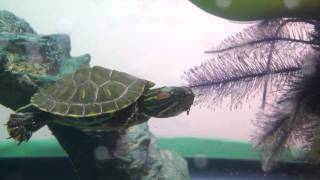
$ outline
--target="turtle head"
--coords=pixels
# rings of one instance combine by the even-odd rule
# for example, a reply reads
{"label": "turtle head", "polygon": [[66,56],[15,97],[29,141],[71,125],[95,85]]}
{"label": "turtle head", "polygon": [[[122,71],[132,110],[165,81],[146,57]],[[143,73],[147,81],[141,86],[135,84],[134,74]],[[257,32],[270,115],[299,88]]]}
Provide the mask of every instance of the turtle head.
{"label": "turtle head", "polygon": [[144,97],[142,100],[142,112],[150,116],[162,118],[175,116],[185,111],[189,112],[190,108],[193,103],[194,97],[194,95],[190,88],[186,87],[160,87],[162,88],[157,88],[149,90],[145,93]]}

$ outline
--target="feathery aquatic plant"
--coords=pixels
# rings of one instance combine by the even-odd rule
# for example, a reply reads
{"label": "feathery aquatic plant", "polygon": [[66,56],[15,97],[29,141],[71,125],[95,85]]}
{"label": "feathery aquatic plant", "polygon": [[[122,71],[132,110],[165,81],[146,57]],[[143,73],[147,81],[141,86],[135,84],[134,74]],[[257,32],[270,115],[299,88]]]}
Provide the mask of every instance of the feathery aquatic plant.
{"label": "feathery aquatic plant", "polygon": [[308,150],[315,146],[315,135],[320,126],[320,72],[319,39],[320,41],[319,22],[316,20],[296,19],[280,19],[263,21],[246,29],[242,32],[236,34],[226,39],[218,46],[206,52],[212,56],[209,60],[184,72],[184,78],[197,94],[196,104],[200,105],[204,105],[211,108],[222,102],[225,98],[231,98],[230,103],[230,109],[236,108],[251,99],[256,98],[258,94],[261,98],[262,109],[257,115],[256,126],[260,129],[258,133],[254,135],[254,141],[257,147],[261,152],[263,169],[267,171],[271,169],[281,154],[284,148],[296,143],[301,144]]}

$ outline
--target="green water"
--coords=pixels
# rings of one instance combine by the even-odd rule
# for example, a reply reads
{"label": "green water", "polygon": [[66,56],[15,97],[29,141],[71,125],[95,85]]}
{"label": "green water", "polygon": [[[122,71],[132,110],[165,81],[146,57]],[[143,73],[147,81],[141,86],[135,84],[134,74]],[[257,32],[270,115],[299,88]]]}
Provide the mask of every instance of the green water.
{"label": "green water", "polygon": [[[159,138],[159,144],[160,148],[164,149],[168,149],[176,152],[184,157],[201,157],[210,158],[227,159],[250,160],[259,160],[259,153],[253,149],[251,144],[249,142],[231,141],[226,140],[212,139],[191,138],[185,137],[187,138]],[[49,139],[47,140],[33,140],[27,143],[24,143],[19,146],[15,143],[11,141],[8,141],[0,143],[0,158],[33,157],[62,157],[66,156],[66,154],[55,139]],[[283,159],[284,160],[290,160],[294,158],[289,153],[285,153]]]}

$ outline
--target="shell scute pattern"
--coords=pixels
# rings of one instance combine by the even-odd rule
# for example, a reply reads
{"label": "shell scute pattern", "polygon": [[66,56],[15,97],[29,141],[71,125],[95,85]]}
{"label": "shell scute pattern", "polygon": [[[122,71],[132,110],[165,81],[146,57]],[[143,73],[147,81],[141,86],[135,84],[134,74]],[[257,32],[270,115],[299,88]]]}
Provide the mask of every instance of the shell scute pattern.
{"label": "shell scute pattern", "polygon": [[72,116],[77,117],[82,116],[83,112],[83,105],[79,104],[69,104],[69,107],[68,114],[74,115]]}
{"label": "shell scute pattern", "polygon": [[137,100],[143,93],[147,81],[125,73],[96,66],[92,68],[87,67],[79,69],[74,73],[66,76],[59,80],[55,83],[47,87],[42,89],[31,98],[31,103],[40,109],[58,115],[70,117],[87,117],[110,113],[120,110],[128,106]]}
{"label": "shell scute pattern", "polygon": [[[96,66],[92,68],[92,71],[95,72],[91,74],[91,80],[95,82],[99,87],[103,84],[105,83],[109,83],[107,82],[110,81],[110,76],[111,70]],[[108,76],[105,75],[108,74]]]}
{"label": "shell scute pattern", "polygon": [[91,73],[91,69],[89,68],[84,68],[79,71],[76,71],[73,76],[73,78],[72,78],[76,86],[77,84],[78,86],[85,82],[86,82],[90,79]]}
{"label": "shell scute pattern", "polygon": [[98,92],[98,96],[101,101],[106,101],[104,102],[112,101],[113,99],[113,97],[119,97],[121,96],[124,91],[125,93],[125,91],[127,87],[125,86],[112,81],[109,81],[109,83],[104,84],[100,87]]}
{"label": "shell scute pattern", "polygon": [[82,104],[84,102],[96,102],[97,98],[96,97],[96,92],[98,88],[98,87],[94,82],[90,81],[87,81],[83,83],[75,88],[76,89],[74,95],[69,97],[71,98],[70,100],[71,102],[80,103]]}

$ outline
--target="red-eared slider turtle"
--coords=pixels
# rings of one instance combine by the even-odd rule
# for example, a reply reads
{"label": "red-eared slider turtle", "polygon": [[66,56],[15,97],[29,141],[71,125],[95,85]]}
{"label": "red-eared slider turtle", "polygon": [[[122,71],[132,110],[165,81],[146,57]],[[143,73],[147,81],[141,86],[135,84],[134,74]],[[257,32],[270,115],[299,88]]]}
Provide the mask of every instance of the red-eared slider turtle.
{"label": "red-eared slider turtle", "polygon": [[31,97],[31,103],[18,109],[15,113],[11,115],[7,124],[7,128],[9,135],[20,143],[29,139],[34,132],[44,125],[52,122],[87,130],[115,130],[129,127],[146,121],[151,117],[168,117],[175,116],[185,111],[189,111],[194,99],[194,95],[190,89],[186,87],[165,87],[150,89],[155,83],[135,77],[126,73],[101,67],[96,66],[94,67],[84,67],[71,74],[65,76],[53,84],[41,89]]}

